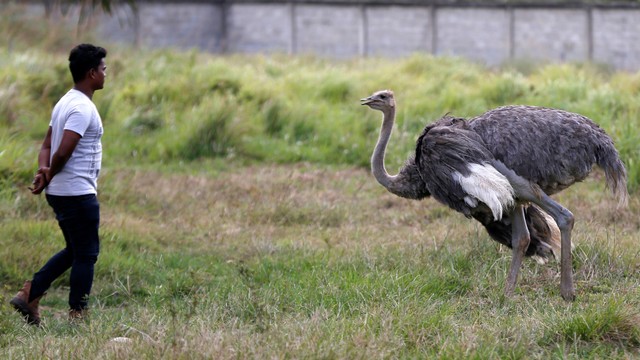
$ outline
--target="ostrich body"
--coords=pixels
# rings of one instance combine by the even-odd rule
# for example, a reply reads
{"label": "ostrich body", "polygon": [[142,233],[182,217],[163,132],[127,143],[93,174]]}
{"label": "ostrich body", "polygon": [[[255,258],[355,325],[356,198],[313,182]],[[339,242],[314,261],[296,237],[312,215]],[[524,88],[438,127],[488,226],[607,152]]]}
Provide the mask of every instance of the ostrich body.
{"label": "ostrich body", "polygon": [[586,178],[595,163],[606,173],[607,184],[618,198],[621,205],[626,205],[628,197],[626,186],[626,171],[610,137],[592,121],[584,116],[560,110],[528,106],[507,106],[491,110],[470,120],[461,119],[447,116],[427,126],[417,140],[415,155],[410,157],[397,175],[388,175],[384,165],[385,152],[395,121],[396,103],[392,91],[382,90],[360,101],[384,115],[379,138],[371,159],[372,173],[379,183],[396,195],[412,199],[420,199],[430,196],[457,211],[482,223],[493,239],[514,249],[505,289],[506,295],[513,295],[518,274],[524,256],[535,256],[544,260],[560,252],[561,274],[561,295],[567,301],[575,298],[571,260],[571,233],[574,222],[573,214],[548,196]]}

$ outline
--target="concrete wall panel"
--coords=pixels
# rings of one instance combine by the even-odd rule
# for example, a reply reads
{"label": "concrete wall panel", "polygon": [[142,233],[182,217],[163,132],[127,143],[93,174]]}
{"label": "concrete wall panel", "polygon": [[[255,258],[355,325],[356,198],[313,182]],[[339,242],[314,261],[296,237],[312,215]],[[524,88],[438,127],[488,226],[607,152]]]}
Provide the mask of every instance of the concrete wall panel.
{"label": "concrete wall panel", "polygon": [[584,41],[588,38],[588,14],[585,10],[571,9],[557,9],[553,11],[546,9],[516,9],[514,13],[514,58],[519,59],[554,61],[583,61],[589,57],[589,48],[588,41]]}
{"label": "concrete wall panel", "polygon": [[594,27],[593,42],[594,50],[593,61],[609,64],[619,69],[632,70],[636,70],[640,69],[640,10],[631,9],[619,10],[593,10],[593,21]]}
{"label": "concrete wall panel", "polygon": [[367,24],[368,55],[377,55],[397,57],[409,55],[418,52],[432,52],[432,32],[431,9],[426,7],[377,6],[366,8]]}
{"label": "concrete wall panel", "polygon": [[292,50],[290,45],[292,36],[292,27],[291,6],[279,4],[238,4],[230,7],[228,17],[228,50],[232,52],[244,52],[248,53],[267,52],[279,52],[286,53]]}
{"label": "concrete wall panel", "polygon": [[154,47],[174,47],[183,49],[196,48],[211,51],[219,51],[221,47],[221,37],[223,26],[222,7],[202,3],[185,3],[147,4],[141,2],[138,6],[139,12],[139,33],[138,37],[142,45]]}
{"label": "concrete wall panel", "polygon": [[360,40],[362,36],[362,23],[361,8],[357,6],[308,5],[296,5],[295,10],[296,52],[304,54],[315,54],[338,58],[344,58],[360,55]]}
{"label": "concrete wall panel", "polygon": [[509,12],[504,9],[480,8],[439,8],[436,15],[437,31],[437,45],[436,54],[461,56],[490,65],[498,65],[510,56],[509,20]]}

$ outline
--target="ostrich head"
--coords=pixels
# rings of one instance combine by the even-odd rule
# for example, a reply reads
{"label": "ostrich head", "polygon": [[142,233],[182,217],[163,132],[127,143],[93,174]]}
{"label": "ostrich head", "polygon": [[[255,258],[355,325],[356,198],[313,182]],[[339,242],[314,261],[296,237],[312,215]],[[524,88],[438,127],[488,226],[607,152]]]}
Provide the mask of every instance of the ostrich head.
{"label": "ostrich head", "polygon": [[361,100],[361,105],[366,105],[373,109],[383,111],[395,108],[395,101],[393,92],[389,90],[382,90],[376,92],[370,96]]}

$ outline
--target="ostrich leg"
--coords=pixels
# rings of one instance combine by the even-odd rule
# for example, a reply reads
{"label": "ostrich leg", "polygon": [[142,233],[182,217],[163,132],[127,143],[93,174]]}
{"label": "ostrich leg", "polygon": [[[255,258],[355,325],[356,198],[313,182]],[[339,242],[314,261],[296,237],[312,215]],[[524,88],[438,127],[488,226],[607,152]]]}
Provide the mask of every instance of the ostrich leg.
{"label": "ostrich leg", "polygon": [[530,235],[527,228],[523,205],[518,204],[512,213],[512,248],[513,250],[512,261],[508,275],[505,290],[505,295],[509,297],[513,295],[518,276],[523,259],[530,242]]}
{"label": "ostrich leg", "polygon": [[530,201],[537,205],[554,219],[561,233],[561,295],[565,301],[571,301],[575,299],[575,291],[573,281],[573,276],[571,246],[571,234],[574,223],[574,216],[570,211],[552,199],[536,184],[532,183],[520,176],[500,162],[494,162],[494,167],[508,179],[512,186],[518,199],[522,201]]}
{"label": "ostrich leg", "polygon": [[529,200],[535,203],[555,219],[561,233],[561,294],[564,300],[571,301],[575,299],[575,291],[573,281],[572,256],[571,251],[571,234],[574,223],[574,216],[570,211],[553,200],[543,192],[540,192],[539,198]]}

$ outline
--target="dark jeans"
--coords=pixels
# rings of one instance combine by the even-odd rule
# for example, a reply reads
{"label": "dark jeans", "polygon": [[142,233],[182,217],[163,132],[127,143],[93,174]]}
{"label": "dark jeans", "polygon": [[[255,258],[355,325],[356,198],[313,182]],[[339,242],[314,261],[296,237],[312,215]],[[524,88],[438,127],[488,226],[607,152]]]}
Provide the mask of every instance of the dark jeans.
{"label": "dark jeans", "polygon": [[52,282],[64,273],[67,269],[71,268],[69,303],[70,309],[77,310],[86,309],[88,302],[88,297],[91,290],[94,274],[94,265],[97,260],[99,252],[99,240],[98,231],[100,219],[100,212],[97,197],[93,194],[77,196],[55,196],[46,194],[46,199],[55,212],[57,220],[64,236],[66,247],[52,257],[33,277],[29,301],[41,296],[50,287]]}

